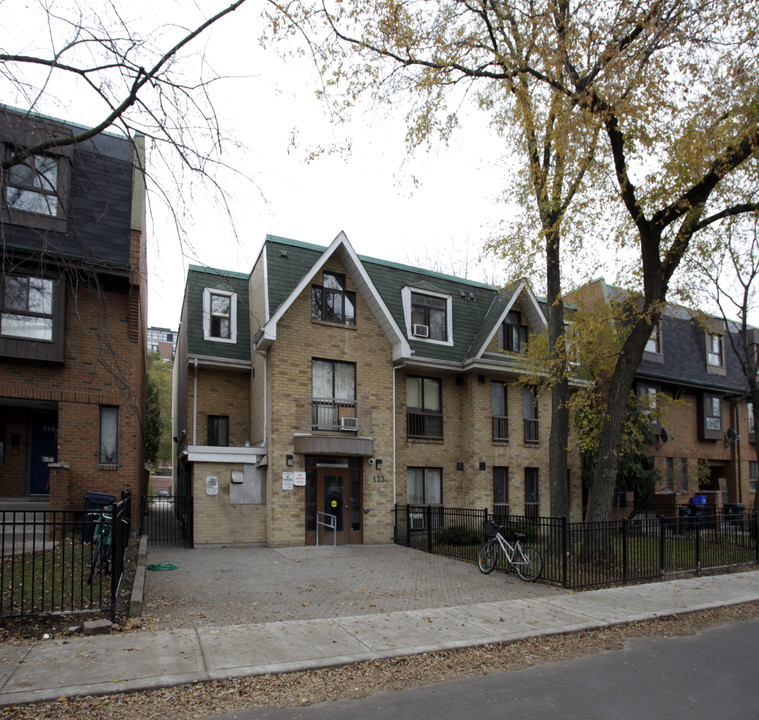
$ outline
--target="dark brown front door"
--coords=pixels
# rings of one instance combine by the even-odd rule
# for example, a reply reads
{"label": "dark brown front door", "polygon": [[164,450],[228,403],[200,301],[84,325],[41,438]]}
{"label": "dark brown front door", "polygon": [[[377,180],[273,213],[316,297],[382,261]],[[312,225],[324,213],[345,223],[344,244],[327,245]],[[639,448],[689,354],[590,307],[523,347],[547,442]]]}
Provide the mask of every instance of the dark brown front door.
{"label": "dark brown front door", "polygon": [[321,467],[307,474],[307,483],[313,483],[313,487],[307,489],[307,495],[311,496],[315,502],[307,504],[307,512],[315,516],[307,519],[306,544],[316,544],[316,525],[318,524],[319,545],[328,545],[333,543],[333,530],[322,523],[335,525],[336,540],[337,544],[359,543],[363,542],[361,494],[361,470],[339,467]]}

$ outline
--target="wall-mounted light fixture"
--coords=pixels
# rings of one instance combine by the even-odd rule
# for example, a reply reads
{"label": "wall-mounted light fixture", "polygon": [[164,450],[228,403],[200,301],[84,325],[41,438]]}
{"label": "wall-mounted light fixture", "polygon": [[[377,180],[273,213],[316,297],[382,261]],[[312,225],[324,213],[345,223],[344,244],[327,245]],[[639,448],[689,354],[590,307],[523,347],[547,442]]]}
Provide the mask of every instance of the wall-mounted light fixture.
{"label": "wall-mounted light fixture", "polygon": [[376,469],[378,472],[381,471],[382,465],[382,459],[376,459]]}
{"label": "wall-mounted light fixture", "polygon": [[286,466],[291,467],[293,464],[293,455],[289,454],[287,455],[286,456]]}

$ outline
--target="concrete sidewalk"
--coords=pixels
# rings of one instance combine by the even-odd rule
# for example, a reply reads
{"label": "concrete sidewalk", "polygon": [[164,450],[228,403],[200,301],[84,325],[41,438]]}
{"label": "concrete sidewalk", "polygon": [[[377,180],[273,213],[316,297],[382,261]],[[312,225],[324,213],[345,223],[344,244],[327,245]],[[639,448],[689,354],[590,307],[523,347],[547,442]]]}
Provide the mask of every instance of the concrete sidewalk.
{"label": "concrete sidewalk", "polygon": [[293,671],[554,634],[642,620],[759,599],[759,571],[746,571],[733,574],[693,578],[578,593],[567,593],[424,610],[414,610],[319,619],[160,630],[43,641],[34,646],[0,646],[0,705],[48,700],[65,696],[90,695],[150,689],[213,679]]}

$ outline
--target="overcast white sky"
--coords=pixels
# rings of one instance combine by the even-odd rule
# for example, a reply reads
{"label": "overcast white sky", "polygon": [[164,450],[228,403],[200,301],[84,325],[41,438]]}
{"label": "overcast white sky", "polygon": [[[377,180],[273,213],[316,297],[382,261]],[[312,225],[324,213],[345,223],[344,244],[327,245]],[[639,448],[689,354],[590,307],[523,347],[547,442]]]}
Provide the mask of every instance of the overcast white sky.
{"label": "overcast white sky", "polygon": [[[317,73],[306,59],[284,61],[273,51],[264,52],[255,41],[261,31],[260,4],[253,1],[222,20],[192,46],[192,51],[203,54],[216,73],[230,78],[213,86],[213,102],[223,133],[246,147],[238,150],[228,144],[226,159],[246,180],[227,174],[219,176],[232,212],[233,225],[220,202],[212,194],[180,187],[190,214],[183,217],[186,233],[179,238],[169,213],[153,192],[149,198],[149,325],[176,329],[179,319],[185,279],[189,263],[243,272],[250,271],[267,233],[327,246],[342,229],[358,253],[411,264],[430,265],[462,275],[463,260],[468,260],[470,278],[492,282],[507,279],[509,270],[490,258],[482,267],[472,268],[483,242],[512,211],[498,199],[515,167],[503,154],[504,146],[482,116],[473,114],[455,134],[449,148],[437,143],[432,153],[418,151],[409,159],[403,140],[405,130],[402,103],[392,112],[358,111],[349,127],[335,128],[316,99]],[[192,0],[113,0],[126,20],[145,33],[171,20],[189,26],[227,5],[227,0],[203,0],[200,10]],[[44,23],[34,0],[0,0],[0,49],[32,53],[47,40]],[[104,112],[93,104],[92,95],[55,83],[48,86],[48,101],[39,103],[39,111],[85,125],[97,124]],[[341,142],[350,137],[353,147],[351,157],[328,156],[306,163],[309,148]],[[23,107],[29,103],[0,79],[0,101]],[[51,5],[63,15],[71,5],[82,5],[86,0],[53,0]],[[574,269],[592,276],[604,274],[590,266],[597,260],[588,252],[589,259]],[[168,188],[177,189],[172,178],[157,173],[156,180]]]}
{"label": "overcast white sky", "polygon": [[[176,327],[187,263],[199,263],[244,272],[251,269],[267,233],[327,246],[342,229],[358,253],[407,263],[428,255],[439,260],[440,253],[456,253],[476,257],[489,228],[494,227],[507,208],[496,201],[506,167],[500,162],[502,144],[481,120],[474,120],[467,132],[458,133],[450,147],[405,158],[403,113],[382,117],[373,113],[358,113],[349,128],[335,128],[314,96],[317,81],[314,68],[305,61],[285,63],[273,53],[251,45],[250,28],[258,21],[252,4],[246,14],[217,26],[204,51],[218,73],[245,76],[225,81],[216,91],[214,103],[225,130],[249,148],[249,152],[230,159],[253,181],[249,184],[227,181],[238,237],[219,206],[204,203],[193,215],[197,222],[187,236],[193,247],[181,251],[175,240],[162,241],[160,220],[151,233],[149,322],[153,325]],[[309,147],[338,142],[349,136],[354,146],[350,157],[324,156],[308,164],[305,159]],[[422,181],[415,189],[412,174]],[[289,147],[294,134],[298,147]]]}

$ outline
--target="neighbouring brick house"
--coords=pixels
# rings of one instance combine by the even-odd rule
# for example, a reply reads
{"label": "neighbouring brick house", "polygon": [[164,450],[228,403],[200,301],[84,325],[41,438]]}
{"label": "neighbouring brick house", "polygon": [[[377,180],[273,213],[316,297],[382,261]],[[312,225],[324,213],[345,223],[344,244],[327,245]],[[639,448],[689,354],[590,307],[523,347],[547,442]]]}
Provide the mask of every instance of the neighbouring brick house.
{"label": "neighbouring brick house", "polygon": [[[650,505],[654,511],[670,513],[675,505],[689,503],[694,496],[706,496],[710,507],[722,508],[727,502],[753,506],[758,474],[753,415],[747,384],[729,338],[725,321],[670,304],[665,308],[660,322],[652,334],[637,372],[634,390],[639,397],[647,396],[653,404],[666,402],[669,409],[662,421],[654,423],[656,441],[649,454],[661,477]],[[613,303],[625,300],[625,290],[607,285],[602,278],[584,286],[567,297],[582,309],[586,303]],[[751,330],[755,343],[759,349],[759,331]]]}
{"label": "neighbouring brick house", "polygon": [[[500,290],[484,284],[358,255],[342,232],[328,248],[269,236],[250,274],[194,267],[188,271],[174,370],[174,433],[176,445],[176,491],[194,498],[194,544],[266,543],[274,547],[315,543],[318,517],[336,519],[339,542],[376,543],[392,542],[394,504],[422,504],[499,509],[516,514],[548,514],[548,443],[550,427],[550,398],[521,384],[518,357],[531,334],[545,331],[543,308],[525,282]],[[569,472],[573,499],[581,497],[576,457]],[[579,519],[579,502],[573,508],[573,519]]]}
{"label": "neighbouring brick house", "polygon": [[[144,492],[143,414],[145,397],[146,319],[146,272],[143,157],[136,159],[135,152],[141,152],[143,138],[131,139],[103,133],[83,142],[44,151],[3,172],[0,217],[3,271],[0,283],[0,493],[4,499],[49,499],[50,509],[83,509],[85,492],[94,491],[119,496],[122,489]],[[77,135],[84,128],[0,106],[0,144],[6,158],[17,148],[32,147],[48,138]]]}

